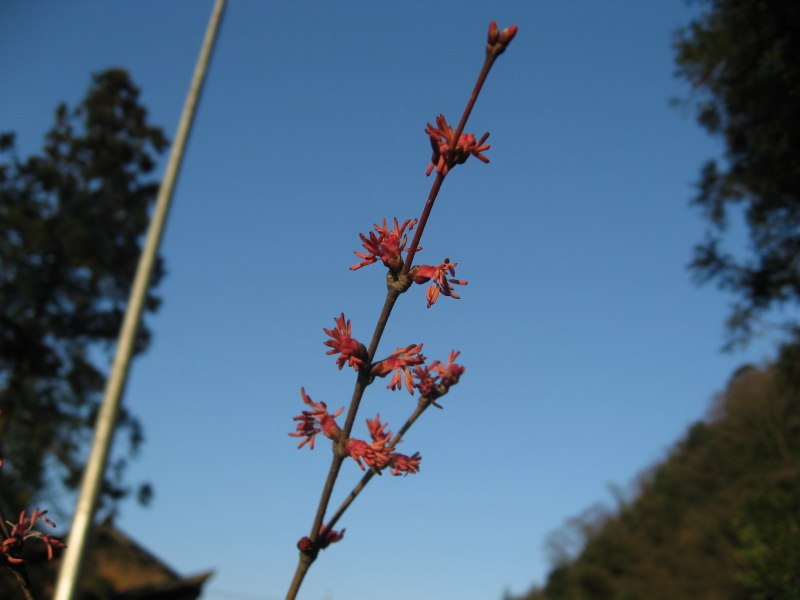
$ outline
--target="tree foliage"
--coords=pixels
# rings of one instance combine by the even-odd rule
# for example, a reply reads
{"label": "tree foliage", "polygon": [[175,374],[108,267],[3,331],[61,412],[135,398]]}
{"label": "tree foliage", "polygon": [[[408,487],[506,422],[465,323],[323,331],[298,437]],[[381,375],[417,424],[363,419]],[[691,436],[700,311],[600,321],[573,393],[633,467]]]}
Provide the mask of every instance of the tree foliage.
{"label": "tree foliage", "polygon": [[800,345],[788,345],[775,363],[764,368],[746,367],[737,371],[725,391],[716,398],[708,419],[694,424],[666,460],[641,477],[636,497],[612,509],[591,511],[572,521],[565,532],[556,534],[556,542],[578,536],[582,542],[578,551],[569,555],[561,553],[543,588],[535,589],[519,600],[672,599],[676,598],[800,600],[800,405]]}
{"label": "tree foliage", "polygon": [[[721,287],[732,291],[737,299],[728,323],[733,342],[747,340],[758,328],[759,320],[771,309],[800,303],[800,122],[797,118],[800,94],[800,2],[771,2],[756,0],[704,0],[707,9],[702,17],[677,33],[675,44],[678,74],[688,80],[695,94],[698,121],[707,131],[725,139],[725,161],[709,160],[702,169],[696,203],[702,208],[710,226],[705,242],[697,246],[691,267],[700,281],[714,280]],[[729,228],[732,214],[744,216],[750,243],[746,256],[737,256],[721,247]],[[782,325],[794,328],[797,322],[787,318]]]}
{"label": "tree foliage", "polygon": [[[0,440],[7,463],[1,474],[0,499],[15,511],[59,484],[74,487],[79,481],[82,463],[104,382],[110,348],[117,337],[151,207],[158,190],[158,182],[146,177],[155,169],[157,157],[168,145],[162,130],[147,123],[147,112],[139,101],[139,91],[124,70],[113,69],[95,75],[85,98],[74,110],[63,104],[56,109],[56,123],[46,136],[43,152],[23,160],[16,155],[14,134],[0,135],[0,366]],[[127,493],[118,476],[126,460],[124,455],[115,461],[105,485],[105,497],[119,497]],[[133,449],[143,439],[138,421],[124,413],[119,423],[127,428]],[[142,325],[135,346],[139,353],[148,345],[149,331]],[[146,310],[156,310],[159,300],[150,293]],[[163,273],[160,260],[151,285],[155,285]]]}

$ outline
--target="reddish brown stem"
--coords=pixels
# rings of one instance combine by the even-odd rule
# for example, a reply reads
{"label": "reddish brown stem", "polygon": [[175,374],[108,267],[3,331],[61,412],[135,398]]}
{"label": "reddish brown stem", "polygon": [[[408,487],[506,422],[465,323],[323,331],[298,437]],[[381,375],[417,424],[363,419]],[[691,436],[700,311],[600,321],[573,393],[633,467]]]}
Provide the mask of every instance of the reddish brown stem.
{"label": "reddish brown stem", "polygon": [[387,292],[387,294],[381,314],[376,324],[372,338],[367,352],[368,359],[364,367],[359,373],[356,383],[348,412],[340,439],[341,444],[345,442],[349,437],[353,427],[362,396],[368,384],[369,374],[369,366],[373,362],[379,343],[389,319],[393,308],[401,292],[395,289],[390,288]]}
{"label": "reddish brown stem", "polygon": [[37,600],[37,597],[35,593],[31,582],[28,576],[24,565],[20,565],[17,567],[10,567],[25,600]]}
{"label": "reddish brown stem", "polygon": [[437,172],[436,177],[432,186],[427,200],[418,224],[416,232],[402,269],[400,275],[407,275],[409,271],[428,219],[434,203],[444,181],[445,175]]}
{"label": "reddish brown stem", "polygon": [[487,52],[485,60],[474,87],[471,95],[468,101],[454,136],[457,141],[464,129],[482,88],[488,76],[490,70],[499,54],[494,52]]}
{"label": "reddish brown stem", "polygon": [[[416,232],[400,274],[406,275],[410,269],[429,216],[442,185],[446,175],[438,172],[418,224]],[[459,140],[473,109],[482,88],[487,78],[488,74],[498,55],[496,52],[487,52],[487,54],[471,95],[463,112],[458,126],[454,135],[454,140]],[[452,168],[453,164],[448,166]]]}

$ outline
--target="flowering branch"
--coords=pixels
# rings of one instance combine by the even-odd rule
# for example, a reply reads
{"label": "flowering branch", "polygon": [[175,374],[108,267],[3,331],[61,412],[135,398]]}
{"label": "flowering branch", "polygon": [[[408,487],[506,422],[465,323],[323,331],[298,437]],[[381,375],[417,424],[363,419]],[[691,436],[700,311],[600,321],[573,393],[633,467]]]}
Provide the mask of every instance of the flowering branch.
{"label": "flowering branch", "polygon": [[[344,532],[332,528],[373,476],[387,469],[395,476],[413,474],[419,472],[421,457],[418,452],[408,455],[395,452],[405,433],[430,405],[441,407],[437,402],[459,380],[465,369],[454,362],[460,353],[453,351],[446,363],[435,361],[426,366],[421,343],[398,348],[386,358],[375,362],[376,352],[397,299],[414,284],[430,284],[425,295],[429,309],[441,295],[459,299],[453,285],[467,285],[466,281],[455,278],[456,265],[447,258],[438,265],[413,265],[414,256],[421,250],[420,240],[431,211],[445,178],[456,165],[464,164],[471,155],[486,164],[490,160],[482,153],[489,149],[487,132],[478,141],[473,134],[462,133],[491,67],[517,33],[516,25],[500,31],[493,20],[489,27],[485,61],[457,129],[451,128],[442,114],[437,117],[435,127],[429,123],[425,130],[429,137],[432,149],[432,158],[426,172],[436,174],[420,219],[400,221],[395,217],[391,228],[385,219],[367,234],[359,234],[363,249],[354,253],[361,260],[349,269],[357,270],[380,261],[387,269],[387,294],[368,348],[353,338],[351,324],[342,313],[334,319],[336,327],[323,330],[330,337],[325,343],[329,355],[336,355],[337,368],[352,367],[356,373],[356,381],[344,423],[341,427],[335,421],[344,408],[330,414],[324,402],[315,402],[301,389],[302,400],[310,409],[293,418],[298,424],[290,436],[301,438],[298,448],[306,445],[313,450],[315,437],[320,433],[332,440],[332,460],[309,535],[301,538],[297,545],[300,552],[298,565],[286,598],[292,600],[296,597],[305,575],[321,550],[342,539]],[[390,376],[389,389],[398,390],[404,387],[411,395],[416,389],[421,393],[417,406],[396,435],[392,434],[378,416],[366,420],[370,441],[350,436],[365,389],[377,378]],[[327,524],[323,522],[341,466],[348,456],[366,473]],[[408,245],[408,234],[417,227],[412,243]]]}

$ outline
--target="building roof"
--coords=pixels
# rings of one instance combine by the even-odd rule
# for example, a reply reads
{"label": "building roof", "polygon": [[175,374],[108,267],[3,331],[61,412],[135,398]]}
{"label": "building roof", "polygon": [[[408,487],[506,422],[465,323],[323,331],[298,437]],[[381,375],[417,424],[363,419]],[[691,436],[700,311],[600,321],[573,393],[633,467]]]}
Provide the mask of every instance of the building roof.
{"label": "building roof", "polygon": [[[92,537],[92,545],[85,564],[85,572],[82,578],[82,591],[81,600],[197,600],[201,595],[203,586],[214,572],[209,570],[186,577],[179,574],[155,555],[107,520],[96,527]],[[28,566],[35,586],[43,591],[43,597],[52,597],[60,562],[59,556],[50,562],[40,562],[32,555]],[[8,583],[0,580],[0,597],[6,599]]]}

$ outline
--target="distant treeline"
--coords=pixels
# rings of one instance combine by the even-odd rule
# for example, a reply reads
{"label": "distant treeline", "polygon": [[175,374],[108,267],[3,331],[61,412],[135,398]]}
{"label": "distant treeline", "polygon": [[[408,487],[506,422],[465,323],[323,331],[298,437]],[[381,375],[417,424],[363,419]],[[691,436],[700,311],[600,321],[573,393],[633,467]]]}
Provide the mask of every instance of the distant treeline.
{"label": "distant treeline", "polygon": [[[765,367],[742,366],[732,377],[725,391],[716,397],[707,420],[695,423],[662,463],[655,466],[642,477],[634,500],[621,500],[615,510],[592,510],[577,518],[550,540],[555,562],[544,586],[512,600],[693,599],[713,600],[762,599],[800,599],[800,343],[784,346],[775,362]],[[570,552],[577,539],[578,552]]]}

